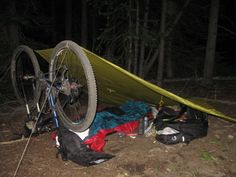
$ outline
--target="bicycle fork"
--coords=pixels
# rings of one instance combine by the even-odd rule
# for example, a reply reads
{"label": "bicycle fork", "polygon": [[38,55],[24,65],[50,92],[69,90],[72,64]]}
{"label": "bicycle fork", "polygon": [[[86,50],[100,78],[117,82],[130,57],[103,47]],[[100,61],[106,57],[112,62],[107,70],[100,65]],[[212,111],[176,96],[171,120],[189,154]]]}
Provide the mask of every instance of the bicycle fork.
{"label": "bicycle fork", "polygon": [[[52,116],[54,124],[56,128],[59,128],[59,124],[58,117],[55,106],[55,99],[52,95],[51,93],[48,93],[48,99],[49,105],[52,111]],[[48,92],[50,91],[48,88]]]}

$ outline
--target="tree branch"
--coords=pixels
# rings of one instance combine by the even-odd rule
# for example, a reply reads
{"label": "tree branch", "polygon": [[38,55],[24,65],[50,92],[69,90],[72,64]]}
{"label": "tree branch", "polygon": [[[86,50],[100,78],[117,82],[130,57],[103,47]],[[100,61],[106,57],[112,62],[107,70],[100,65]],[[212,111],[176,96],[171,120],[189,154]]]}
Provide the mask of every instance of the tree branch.
{"label": "tree branch", "polygon": [[229,29],[223,26],[219,25],[218,24],[218,28],[220,28],[230,33],[231,35],[235,35],[236,37],[236,32],[232,31]]}
{"label": "tree branch", "polygon": [[[179,12],[176,16],[173,22],[170,26],[166,31],[165,36],[168,37],[173,30],[176,25],[179,21],[182,16],[184,11],[189,4],[191,0],[186,0],[183,6]],[[159,53],[159,46],[158,46],[155,51],[152,57],[151,58],[150,62],[148,63],[144,70],[144,77],[145,77],[151,68],[153,64],[156,60]]]}

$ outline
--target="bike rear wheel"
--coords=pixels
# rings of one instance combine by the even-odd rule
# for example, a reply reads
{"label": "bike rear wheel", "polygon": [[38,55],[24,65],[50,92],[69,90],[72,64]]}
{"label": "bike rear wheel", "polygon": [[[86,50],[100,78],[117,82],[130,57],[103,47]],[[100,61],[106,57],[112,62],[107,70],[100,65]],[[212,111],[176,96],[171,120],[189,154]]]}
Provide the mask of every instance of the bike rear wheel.
{"label": "bike rear wheel", "polygon": [[14,50],[11,62],[11,78],[13,87],[15,94],[15,95],[20,102],[20,103],[29,105],[32,109],[32,107],[36,107],[40,97],[41,93],[41,85],[39,80],[40,68],[39,64],[35,55],[32,49],[27,46],[23,45],[20,45]]}
{"label": "bike rear wheel", "polygon": [[94,73],[91,65],[86,55],[79,45],[71,41],[62,41],[54,48],[51,59],[49,70],[49,78],[52,83],[53,87],[51,93],[56,103],[56,110],[60,120],[66,127],[74,131],[81,132],[87,129],[91,124],[94,118],[96,113],[97,101],[97,94],[96,83]]}

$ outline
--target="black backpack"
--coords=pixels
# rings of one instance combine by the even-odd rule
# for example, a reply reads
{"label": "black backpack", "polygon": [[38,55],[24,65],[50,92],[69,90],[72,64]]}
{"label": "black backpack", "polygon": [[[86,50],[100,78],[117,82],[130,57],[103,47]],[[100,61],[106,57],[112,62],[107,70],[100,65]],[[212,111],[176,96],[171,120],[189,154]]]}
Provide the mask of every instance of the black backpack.
{"label": "black backpack", "polygon": [[156,130],[156,137],[157,141],[161,142],[161,143],[170,145],[171,144],[184,143],[188,144],[191,141],[197,138],[199,138],[207,136],[208,127],[208,123],[207,114],[193,109],[186,106],[182,106],[182,108],[180,111],[176,111],[172,109],[167,107],[163,107],[159,112],[154,122],[154,123]]}
{"label": "black backpack", "polygon": [[89,166],[99,164],[108,160],[114,157],[113,155],[102,152],[96,152],[92,150],[86,145],[83,142],[83,141],[76,133],[69,130],[63,126],[61,125],[58,130],[58,152],[57,157],[60,153],[62,159],[66,161],[66,160],[70,160],[73,162],[83,166]]}

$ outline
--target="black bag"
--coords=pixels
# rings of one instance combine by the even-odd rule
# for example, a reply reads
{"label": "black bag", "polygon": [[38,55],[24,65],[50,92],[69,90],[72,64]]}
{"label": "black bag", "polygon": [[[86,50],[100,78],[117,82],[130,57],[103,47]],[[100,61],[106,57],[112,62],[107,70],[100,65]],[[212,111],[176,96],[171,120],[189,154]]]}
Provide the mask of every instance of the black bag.
{"label": "black bag", "polygon": [[58,139],[59,143],[58,150],[58,154],[60,154],[63,160],[70,160],[80,165],[85,166],[89,166],[101,163],[106,161],[114,157],[115,156],[102,152],[96,152],[92,150],[85,145],[80,137],[75,133],[62,126],[60,126],[58,132]]}
{"label": "black bag", "polygon": [[207,114],[190,108],[185,106],[183,106],[181,110],[182,111],[176,111],[172,109],[167,107],[163,107],[159,112],[154,122],[156,129],[156,133],[157,133],[156,137],[157,141],[162,142],[160,143],[171,145],[169,144],[186,143],[188,144],[191,141],[197,138],[199,138],[207,136],[208,126]]}

